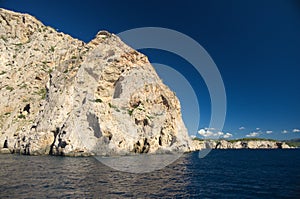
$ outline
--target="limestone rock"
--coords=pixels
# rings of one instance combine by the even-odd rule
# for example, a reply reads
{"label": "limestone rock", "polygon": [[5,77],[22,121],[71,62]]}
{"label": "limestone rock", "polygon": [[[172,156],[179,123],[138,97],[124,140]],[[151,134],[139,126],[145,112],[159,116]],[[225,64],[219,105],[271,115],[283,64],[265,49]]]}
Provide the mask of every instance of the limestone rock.
{"label": "limestone rock", "polygon": [[195,140],[192,141],[192,146],[193,146],[192,150],[195,151],[201,150],[206,148],[206,144],[205,141]]}
{"label": "limestone rock", "polygon": [[265,140],[242,140],[244,141],[236,140],[231,141],[223,140],[207,140],[201,141],[197,140],[193,140],[193,149],[196,150],[200,150],[208,148],[219,149],[288,149],[293,148],[288,145],[284,142],[280,142]]}
{"label": "limestone rock", "polygon": [[7,148],[3,148],[0,150],[0,154],[11,154],[11,151]]}
{"label": "limestone rock", "polygon": [[242,141],[236,141],[238,142],[233,142],[232,144],[232,148],[235,149],[243,149],[241,148],[245,147],[245,143],[240,142]]}
{"label": "limestone rock", "polygon": [[229,142],[225,140],[221,140],[216,144],[216,148],[223,149],[229,149],[233,148],[233,147],[232,143]]}
{"label": "limestone rock", "polygon": [[291,147],[287,144],[283,142],[281,146],[282,149],[286,149],[293,148]]}
{"label": "limestone rock", "polygon": [[147,57],[124,44],[117,36],[106,31],[100,31],[95,38],[87,44],[70,36],[46,26],[32,16],[0,9],[0,84],[0,130],[0,143],[4,143],[7,138],[8,148],[18,153],[27,154],[86,155],[106,155],[136,153],[153,153],[171,151],[190,151],[191,143],[181,116],[180,104],[174,93],[166,86],[162,82],[149,62]]}

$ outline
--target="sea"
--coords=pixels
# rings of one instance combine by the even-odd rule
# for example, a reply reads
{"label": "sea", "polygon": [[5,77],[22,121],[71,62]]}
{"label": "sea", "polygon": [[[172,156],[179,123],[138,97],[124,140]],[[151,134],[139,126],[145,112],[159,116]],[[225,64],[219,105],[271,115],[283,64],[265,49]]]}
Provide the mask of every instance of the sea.
{"label": "sea", "polygon": [[122,172],[105,165],[94,157],[75,157],[41,156],[0,155],[0,198],[115,198],[267,198],[300,198],[300,149],[280,150],[213,150],[203,158],[199,158],[198,152],[184,154],[174,162],[158,170],[145,173]]}

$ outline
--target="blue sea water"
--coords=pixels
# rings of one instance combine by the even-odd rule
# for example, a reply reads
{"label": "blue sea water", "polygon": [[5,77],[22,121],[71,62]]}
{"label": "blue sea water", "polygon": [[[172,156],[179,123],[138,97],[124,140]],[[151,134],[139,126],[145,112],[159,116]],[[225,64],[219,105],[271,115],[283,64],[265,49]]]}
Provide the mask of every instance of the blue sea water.
{"label": "blue sea water", "polygon": [[203,159],[199,159],[197,152],[185,154],[172,164],[160,170],[148,173],[135,174],[118,171],[104,165],[92,157],[73,158],[69,157],[37,156],[0,155],[0,198],[269,198],[300,198],[300,149],[294,150],[214,150]]}

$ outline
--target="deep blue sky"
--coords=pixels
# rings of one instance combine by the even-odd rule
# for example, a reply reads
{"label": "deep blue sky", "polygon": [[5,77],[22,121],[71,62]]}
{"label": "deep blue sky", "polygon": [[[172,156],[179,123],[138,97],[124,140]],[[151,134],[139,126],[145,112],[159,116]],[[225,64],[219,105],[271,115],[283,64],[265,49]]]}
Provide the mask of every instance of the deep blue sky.
{"label": "deep blue sky", "polygon": [[[299,81],[300,73],[300,2],[295,0],[243,1],[238,0],[212,1],[140,1],[135,0],[125,1],[92,1],[32,0],[21,1],[17,0],[6,1],[0,0],[0,7],[31,14],[46,24],[87,42],[93,38],[99,30],[107,30],[113,33],[117,33],[134,28],[151,26],[169,28],[179,31],[193,38],[203,46],[214,60],[222,76],[225,85],[227,97],[227,114],[226,121],[223,131],[232,133],[235,138],[243,137],[252,132],[258,132],[260,137],[283,139],[300,137],[300,133],[294,133],[292,129],[300,129],[300,85]],[[156,50],[142,50],[152,62],[157,62],[169,65],[179,71],[186,77],[197,93],[201,114],[199,128],[208,127],[210,116],[210,101],[207,89],[203,81],[184,60],[170,53]],[[193,113],[184,114],[188,128],[194,117]],[[181,98],[183,109],[188,110],[187,99]],[[274,131],[270,134],[265,134],[266,130]],[[238,130],[243,126],[246,130]],[[281,133],[285,129],[289,133]],[[167,79],[163,78],[167,84]]]}

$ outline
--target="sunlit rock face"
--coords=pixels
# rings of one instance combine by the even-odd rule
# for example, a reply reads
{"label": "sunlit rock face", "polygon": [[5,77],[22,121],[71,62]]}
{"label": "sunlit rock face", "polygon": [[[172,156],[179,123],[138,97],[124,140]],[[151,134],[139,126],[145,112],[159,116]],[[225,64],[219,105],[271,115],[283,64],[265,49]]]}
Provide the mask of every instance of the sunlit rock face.
{"label": "sunlit rock face", "polygon": [[132,153],[156,153],[189,151],[193,149],[184,124],[181,117],[180,103],[175,95],[159,78],[146,57],[125,44],[115,35],[105,31],[100,31],[92,41],[86,43],[46,26],[31,16],[0,9],[0,83],[0,101],[0,147],[14,152],[25,154],[89,155],[120,155]]}

